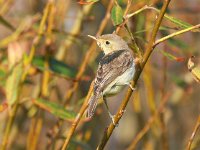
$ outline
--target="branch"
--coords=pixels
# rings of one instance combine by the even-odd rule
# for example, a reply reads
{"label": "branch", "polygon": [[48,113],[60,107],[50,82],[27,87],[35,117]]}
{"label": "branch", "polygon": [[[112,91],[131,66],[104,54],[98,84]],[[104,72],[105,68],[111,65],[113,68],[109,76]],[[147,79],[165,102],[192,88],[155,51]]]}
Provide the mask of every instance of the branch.
{"label": "branch", "polygon": [[[76,76],[76,79],[79,80],[83,75],[83,74],[85,71],[87,64],[89,61],[91,57],[92,53],[93,53],[96,46],[96,41],[93,41],[86,54],[83,61],[82,61],[79,71]],[[104,18],[101,23],[97,32],[96,35],[97,36],[101,35],[101,34],[106,26],[108,21],[110,18],[110,14],[112,7],[114,3],[114,0],[111,0],[108,6],[105,17]],[[65,106],[71,98],[78,87],[79,83],[80,82],[75,82],[71,89],[69,90],[68,91],[65,96]]]}
{"label": "branch", "polygon": [[62,150],[66,150],[70,140],[77,126],[81,119],[81,118],[83,115],[88,106],[88,103],[89,99],[91,96],[93,92],[93,87],[94,81],[93,81],[90,86],[90,88],[85,101],[84,102],[84,103],[81,108],[75,119],[72,124],[67,136],[64,143],[62,147]]}
{"label": "branch", "polygon": [[187,150],[191,150],[191,146],[195,136],[197,132],[200,127],[200,116],[199,116],[195,126],[193,130],[192,134],[190,138],[187,146]]}
{"label": "branch", "polygon": [[[42,20],[41,18],[40,24],[36,38],[34,40],[33,44],[32,44],[30,52],[26,64],[25,62],[25,67],[22,75],[21,80],[19,87],[19,91],[17,92],[21,93],[20,92],[22,88],[22,84],[25,80],[28,74],[29,68],[32,62],[32,60],[35,54],[37,44],[38,44],[41,38],[41,36],[45,31],[45,23],[47,19],[50,9],[50,8],[52,4],[51,2],[48,2],[44,10]],[[15,104],[13,105],[11,114],[8,119],[8,121],[6,125],[6,130],[5,128],[4,136],[2,140],[2,145],[0,146],[0,150],[5,150],[7,146],[9,137],[10,135],[11,129],[19,106],[20,97],[19,96],[20,94],[18,94],[17,97]]]}
{"label": "branch", "polygon": [[[141,69],[137,70],[137,72],[135,74],[134,79],[132,85],[134,88],[146,63],[153,50],[154,46],[155,39],[161,23],[167,8],[170,2],[170,0],[165,0],[165,2],[161,10],[157,20],[156,19],[155,25],[152,32],[151,38],[147,46],[147,49],[145,53],[143,58],[143,62],[141,64]],[[125,110],[125,108],[128,102],[130,97],[131,97],[132,92],[133,91],[129,88],[124,100],[123,101],[116,115],[115,116],[114,120],[116,124],[118,123],[122,116]],[[113,131],[115,127],[113,124],[110,124],[108,128],[107,128],[101,141],[97,148],[97,150],[101,150],[104,149],[105,146]]]}
{"label": "branch", "polygon": [[162,38],[156,41],[154,45],[155,46],[161,43],[162,42],[167,40],[171,38],[184,33],[195,29],[200,28],[200,24],[194,26],[181,30],[176,32]]}
{"label": "branch", "polygon": [[[93,89],[93,84],[91,84],[90,87],[90,89],[86,98],[86,99],[74,121],[72,124],[67,136],[64,143],[62,147],[62,150],[64,150],[66,149],[73,134],[77,126],[80,121],[80,120],[84,113],[87,108],[88,104],[88,101],[92,93]],[[87,64],[93,51],[94,51],[96,45],[96,41],[93,41],[83,61],[76,78],[77,79],[81,78],[85,70]],[[114,3],[114,0],[111,0],[109,4],[107,9],[106,14],[100,25],[96,35],[100,35],[103,31],[106,26],[108,21],[110,18],[110,14],[112,7]],[[79,82],[75,82],[75,83],[70,91],[67,93],[66,98],[69,99],[71,98],[74,92],[78,87]]]}

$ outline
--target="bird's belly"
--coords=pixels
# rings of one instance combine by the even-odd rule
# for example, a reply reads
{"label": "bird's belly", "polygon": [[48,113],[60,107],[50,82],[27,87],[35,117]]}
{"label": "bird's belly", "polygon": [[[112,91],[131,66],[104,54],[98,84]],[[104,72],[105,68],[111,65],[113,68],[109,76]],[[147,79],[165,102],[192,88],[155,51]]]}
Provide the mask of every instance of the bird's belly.
{"label": "bird's belly", "polygon": [[116,94],[121,91],[124,86],[125,85],[129,84],[133,77],[135,72],[135,66],[134,64],[130,67],[132,68],[127,69],[123,74],[119,76],[106,87],[103,92],[103,95],[112,95]]}

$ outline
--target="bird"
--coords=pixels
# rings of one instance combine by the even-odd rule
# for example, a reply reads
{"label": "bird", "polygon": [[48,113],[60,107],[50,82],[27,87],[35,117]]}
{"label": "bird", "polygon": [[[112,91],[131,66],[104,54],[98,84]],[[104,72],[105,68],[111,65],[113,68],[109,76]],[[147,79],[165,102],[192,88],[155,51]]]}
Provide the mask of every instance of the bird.
{"label": "bird", "polygon": [[131,80],[132,80],[135,73],[135,70],[136,64],[132,50],[129,47],[126,41],[121,38],[121,37],[114,33],[112,34],[105,34],[97,37],[89,35],[88,36],[97,42],[97,44],[101,49],[104,53],[104,55],[99,62],[99,63],[95,79],[94,78],[93,92],[88,102],[88,105],[86,117],[88,118],[92,118],[95,112],[96,107],[99,99],[103,98],[103,100],[105,104],[110,117],[112,121],[114,125],[114,115],[111,114],[108,107],[106,98],[109,96],[115,95],[121,91],[124,86],[128,85],[133,91],[134,89],[131,84]]}

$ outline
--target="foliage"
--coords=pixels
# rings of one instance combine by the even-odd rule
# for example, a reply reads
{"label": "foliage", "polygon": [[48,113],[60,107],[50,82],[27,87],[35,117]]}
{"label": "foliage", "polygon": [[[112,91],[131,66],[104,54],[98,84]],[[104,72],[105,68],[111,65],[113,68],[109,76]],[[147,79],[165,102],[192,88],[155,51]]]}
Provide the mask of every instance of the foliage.
{"label": "foliage", "polygon": [[[200,32],[198,0],[191,1],[189,6],[188,1],[163,1],[101,0],[60,0],[34,1],[0,0],[0,123],[0,150],[13,149],[66,149],[105,149],[114,149],[118,150],[125,149],[185,149],[187,144],[187,149],[199,149],[200,121],[199,116],[200,64],[199,50]],[[115,121],[119,126],[113,125],[108,115],[103,107],[99,104],[95,117],[88,121],[84,116],[88,101],[93,91],[93,80],[99,60],[102,56],[96,46],[96,41],[92,41],[85,35],[99,35],[114,32],[126,39],[134,53],[138,64],[132,84],[137,90],[133,92],[127,88],[110,100],[108,104],[112,112],[115,112]]]}

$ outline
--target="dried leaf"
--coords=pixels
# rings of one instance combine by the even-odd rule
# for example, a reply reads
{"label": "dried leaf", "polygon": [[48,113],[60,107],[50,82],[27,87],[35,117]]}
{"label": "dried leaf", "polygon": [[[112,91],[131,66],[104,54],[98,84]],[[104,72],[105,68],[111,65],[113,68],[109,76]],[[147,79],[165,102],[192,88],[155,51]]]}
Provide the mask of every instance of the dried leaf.
{"label": "dried leaf", "polygon": [[85,5],[92,4],[99,1],[100,0],[90,0],[88,1],[80,0],[78,3],[82,5]]}
{"label": "dried leaf", "polygon": [[191,56],[188,61],[188,65],[187,63],[188,67],[188,69],[192,74],[195,80],[199,83],[200,81],[200,68],[197,63],[193,62],[195,61],[195,56]]}
{"label": "dried leaf", "polygon": [[24,53],[24,51],[21,46],[20,43],[15,41],[15,42],[10,43],[8,46],[8,58],[9,68],[11,69],[15,65],[21,61]]}
{"label": "dried leaf", "polygon": [[2,112],[6,109],[8,108],[8,104],[5,102],[1,104],[0,105],[0,112]]}

